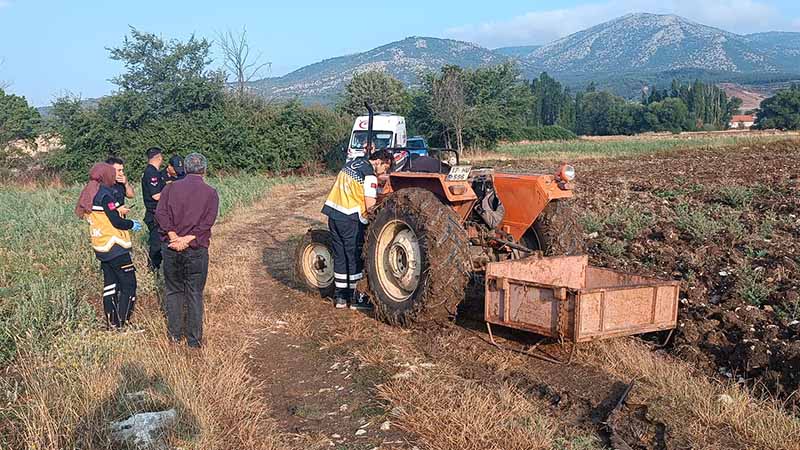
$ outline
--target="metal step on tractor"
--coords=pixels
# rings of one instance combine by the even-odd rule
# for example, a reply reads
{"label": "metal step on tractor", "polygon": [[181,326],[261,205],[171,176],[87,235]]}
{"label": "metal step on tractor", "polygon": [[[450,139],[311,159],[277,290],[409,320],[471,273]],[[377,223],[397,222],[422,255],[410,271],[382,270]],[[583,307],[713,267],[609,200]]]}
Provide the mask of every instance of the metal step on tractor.
{"label": "metal step on tractor", "polygon": [[[415,170],[413,158],[383,179],[377,205],[367,225],[363,252],[366,276],[366,289],[372,300],[378,318],[389,323],[403,326],[452,317],[465,297],[471,279],[483,280],[485,300],[484,319],[488,322],[578,342],[608,337],[674,328],[677,320],[678,284],[591,267],[584,255],[583,235],[569,200],[573,197],[574,168],[563,163],[554,174],[516,174],[500,173],[490,168],[475,169],[461,164],[455,151],[439,150],[437,172]],[[334,283],[331,238],[327,230],[311,229],[297,247],[295,270],[299,283],[328,298],[333,295]]]}

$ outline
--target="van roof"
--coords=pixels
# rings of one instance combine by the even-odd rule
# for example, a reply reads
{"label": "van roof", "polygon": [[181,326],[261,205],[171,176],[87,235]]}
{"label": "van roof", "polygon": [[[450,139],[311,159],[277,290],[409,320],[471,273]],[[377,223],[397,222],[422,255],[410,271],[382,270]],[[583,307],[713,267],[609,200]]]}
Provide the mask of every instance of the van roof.
{"label": "van roof", "polygon": [[[378,112],[374,114],[374,117],[404,117],[402,116],[401,116],[396,113],[390,112]],[[366,115],[361,115],[357,117],[360,118],[367,118],[370,116]]]}

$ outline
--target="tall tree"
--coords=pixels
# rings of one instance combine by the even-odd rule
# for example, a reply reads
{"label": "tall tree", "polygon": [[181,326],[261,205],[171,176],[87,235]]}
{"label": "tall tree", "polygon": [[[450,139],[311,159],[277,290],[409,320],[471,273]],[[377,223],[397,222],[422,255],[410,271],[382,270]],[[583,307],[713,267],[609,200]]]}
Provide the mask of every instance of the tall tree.
{"label": "tall tree", "polygon": [[0,150],[10,141],[21,139],[31,139],[36,137],[42,119],[36,109],[30,106],[24,97],[6,93],[0,88]]}
{"label": "tall tree", "polygon": [[211,44],[205,39],[199,39],[193,36],[186,42],[164,40],[155,34],[142,32],[131,27],[130,36],[126,36],[121,47],[109,49],[111,59],[122,62],[127,71],[111,80],[120,88],[120,94],[125,96],[119,104],[120,112],[138,119],[131,126],[140,126],[144,121],[177,113],[184,113],[208,108],[221,99],[224,77],[221,72],[209,70]]}
{"label": "tall tree", "polygon": [[410,108],[410,97],[404,85],[397,79],[382,71],[367,71],[355,75],[347,85],[338,107],[340,111],[353,116],[366,114],[365,101],[370,103],[378,111],[390,111],[405,115]]}
{"label": "tall tree", "polygon": [[762,129],[771,129],[796,130],[800,129],[800,88],[792,88],[779,91],[772,97],[766,99],[761,102],[760,109],[757,115],[757,126]]}
{"label": "tall tree", "polygon": [[218,45],[222,51],[224,62],[224,67],[234,79],[235,92],[240,100],[244,98],[247,85],[253,78],[257,76],[262,69],[271,67],[271,62],[262,62],[262,54],[252,55],[247,36],[247,31],[244,26],[241,32],[235,34],[229,30],[225,33],[219,33],[218,38]]}
{"label": "tall tree", "polygon": [[464,149],[463,134],[468,115],[468,107],[466,102],[464,84],[464,74],[461,68],[453,66],[443,68],[440,76],[432,80],[431,104],[432,112],[439,122],[445,125],[447,130],[446,138],[446,145],[450,144],[449,133],[451,132],[455,135],[457,150],[461,155]]}

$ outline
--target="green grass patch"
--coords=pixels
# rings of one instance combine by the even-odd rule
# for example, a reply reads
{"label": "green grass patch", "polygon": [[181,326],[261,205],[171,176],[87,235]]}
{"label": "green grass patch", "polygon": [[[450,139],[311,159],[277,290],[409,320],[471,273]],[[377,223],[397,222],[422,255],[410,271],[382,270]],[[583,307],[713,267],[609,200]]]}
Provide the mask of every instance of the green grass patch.
{"label": "green grass patch", "polygon": [[724,204],[737,209],[742,209],[747,207],[752,203],[755,193],[752,189],[742,186],[724,186],[716,189],[716,197],[718,201]]}
{"label": "green grass patch", "polygon": [[[14,355],[18,346],[23,345],[31,352],[45,350],[57,336],[80,329],[99,325],[90,303],[98,301],[102,281],[98,263],[91,249],[85,222],[74,216],[73,210],[81,187],[24,189],[11,185],[0,186],[0,292],[0,365],[8,362]],[[243,175],[208,179],[220,194],[220,209],[222,217],[233,209],[253,202],[275,184],[293,180],[259,175]],[[134,262],[139,269],[145,267],[146,235],[143,231],[135,239]],[[142,269],[138,275],[138,296],[155,294],[155,286],[151,277]],[[131,218],[142,219],[143,211],[140,197],[131,202],[141,206],[133,210]]]}
{"label": "green grass patch", "polygon": [[606,224],[607,220],[607,216],[604,214],[592,211],[588,211],[579,217],[579,221],[585,232],[590,233],[600,233],[604,228]]}
{"label": "green grass patch", "polygon": [[667,137],[650,139],[644,138],[635,138],[605,141],[585,139],[561,142],[550,142],[515,144],[511,143],[498,146],[497,152],[519,157],[616,157],[678,150],[702,148],[713,148],[744,144],[757,144],[788,139],[780,136],[744,137],[728,136],[704,136],[691,138]]}
{"label": "green grass patch", "polygon": [[630,241],[636,239],[640,234],[654,223],[653,217],[649,214],[630,207],[620,207],[609,213],[588,211],[579,218],[579,221],[587,233],[602,233],[608,230],[615,230],[620,233],[625,241]]}
{"label": "green grass patch", "polygon": [[672,201],[684,196],[690,196],[704,191],[704,185],[695,183],[687,187],[677,187],[666,189],[657,189],[653,191],[653,195],[664,200]]}
{"label": "green grass patch", "polygon": [[715,235],[723,229],[723,224],[716,220],[712,215],[712,211],[708,211],[704,208],[692,208],[685,204],[679,204],[674,211],[676,215],[675,222],[676,227],[681,231],[689,235],[695,240],[702,241]]}
{"label": "green grass patch", "polygon": [[775,291],[775,287],[765,280],[763,267],[754,267],[748,263],[744,263],[738,272],[735,288],[736,294],[748,303],[755,306],[761,306],[768,300],[771,294]]}
{"label": "green grass patch", "polygon": [[625,243],[621,241],[612,238],[604,237],[600,242],[600,249],[605,253],[610,256],[615,257],[619,257],[623,255],[625,251]]}
{"label": "green grass patch", "polygon": [[776,228],[780,223],[778,216],[772,211],[768,211],[763,217],[763,218],[759,225],[758,231],[761,238],[766,239],[772,239]]}

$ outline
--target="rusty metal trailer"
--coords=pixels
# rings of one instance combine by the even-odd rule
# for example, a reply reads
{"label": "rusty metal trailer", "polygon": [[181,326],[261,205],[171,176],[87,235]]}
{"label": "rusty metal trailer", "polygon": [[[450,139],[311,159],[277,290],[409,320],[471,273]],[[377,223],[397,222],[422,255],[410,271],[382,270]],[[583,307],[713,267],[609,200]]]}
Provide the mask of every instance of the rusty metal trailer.
{"label": "rusty metal trailer", "polygon": [[677,324],[679,282],[661,280],[590,266],[587,256],[568,256],[550,257],[532,256],[524,259],[489,263],[486,272],[485,299],[485,319],[487,323],[505,326],[577,343],[628,335],[674,329]]}

